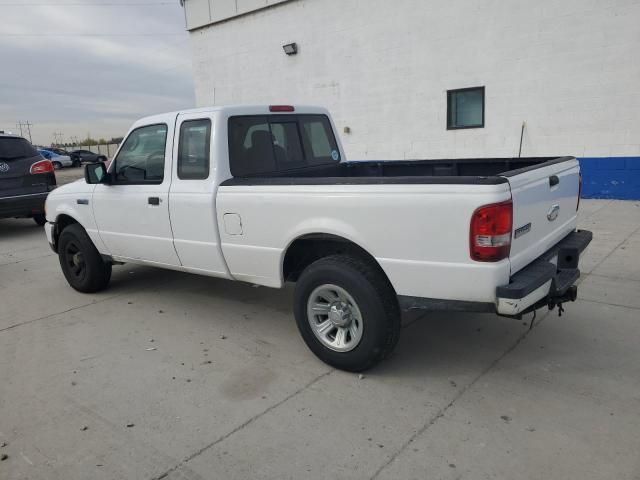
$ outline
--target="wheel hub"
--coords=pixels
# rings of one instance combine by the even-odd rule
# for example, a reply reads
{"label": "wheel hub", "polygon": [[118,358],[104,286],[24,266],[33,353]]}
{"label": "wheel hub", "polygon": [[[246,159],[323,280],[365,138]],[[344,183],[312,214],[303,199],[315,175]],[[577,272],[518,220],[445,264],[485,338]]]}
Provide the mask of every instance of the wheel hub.
{"label": "wheel hub", "polygon": [[328,317],[334,326],[343,328],[348,327],[351,323],[353,319],[352,311],[348,304],[340,301],[332,303],[329,309]]}
{"label": "wheel hub", "polygon": [[357,347],[363,336],[364,326],[362,314],[353,296],[343,288],[332,284],[325,284],[317,287],[309,296],[307,306],[307,317],[314,335],[326,347],[337,352],[349,352]]}
{"label": "wheel hub", "polygon": [[81,265],[82,261],[82,257],[80,253],[78,252],[73,255],[72,260],[73,264],[77,267],[77,266]]}

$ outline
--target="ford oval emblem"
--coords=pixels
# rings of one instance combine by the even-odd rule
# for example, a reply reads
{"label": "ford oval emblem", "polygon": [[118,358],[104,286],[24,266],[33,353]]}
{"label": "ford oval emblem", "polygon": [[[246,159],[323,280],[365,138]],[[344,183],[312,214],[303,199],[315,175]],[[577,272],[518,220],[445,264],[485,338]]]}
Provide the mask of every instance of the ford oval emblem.
{"label": "ford oval emblem", "polygon": [[551,207],[547,215],[547,219],[551,222],[555,221],[558,218],[560,210],[560,206],[556,204]]}
{"label": "ford oval emblem", "polygon": [[1,173],[5,173],[9,171],[10,169],[9,165],[8,164],[4,162],[0,162],[0,171]]}

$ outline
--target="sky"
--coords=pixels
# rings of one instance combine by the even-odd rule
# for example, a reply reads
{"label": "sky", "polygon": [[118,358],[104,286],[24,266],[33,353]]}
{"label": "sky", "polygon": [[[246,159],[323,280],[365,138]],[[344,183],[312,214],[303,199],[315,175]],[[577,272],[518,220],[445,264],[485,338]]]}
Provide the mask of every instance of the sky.
{"label": "sky", "polygon": [[183,10],[178,0],[0,0],[0,130],[21,133],[16,125],[20,121],[32,123],[31,132],[33,144],[48,145],[55,141],[54,133],[61,133],[62,143],[87,137],[107,139],[124,136],[132,123],[139,118],[151,114],[193,107],[195,102],[189,37],[185,29]]}

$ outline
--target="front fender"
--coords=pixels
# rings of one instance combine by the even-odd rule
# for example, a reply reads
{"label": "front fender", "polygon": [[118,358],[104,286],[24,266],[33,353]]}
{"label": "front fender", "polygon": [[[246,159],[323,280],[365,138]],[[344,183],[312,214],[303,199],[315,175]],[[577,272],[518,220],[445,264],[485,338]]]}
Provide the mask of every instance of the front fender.
{"label": "front fender", "polygon": [[59,226],[71,223],[78,223],[83,227],[98,250],[101,254],[110,255],[110,253],[100,237],[93,211],[91,203],[92,197],[92,190],[85,187],[92,187],[83,182],[76,182],[78,187],[86,186],[83,188],[65,188],[75,186],[75,184],[66,185],[53,191],[48,197],[46,203],[46,211],[47,221],[56,225],[54,232],[59,235]]}

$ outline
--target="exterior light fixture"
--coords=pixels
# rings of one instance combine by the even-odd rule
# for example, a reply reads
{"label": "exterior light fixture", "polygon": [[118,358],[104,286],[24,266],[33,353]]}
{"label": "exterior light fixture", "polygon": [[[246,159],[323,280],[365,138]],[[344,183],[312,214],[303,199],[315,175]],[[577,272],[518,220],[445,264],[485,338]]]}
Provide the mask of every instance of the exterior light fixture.
{"label": "exterior light fixture", "polygon": [[297,43],[292,43],[283,46],[283,49],[286,54],[290,56],[295,55],[298,53],[298,47]]}

